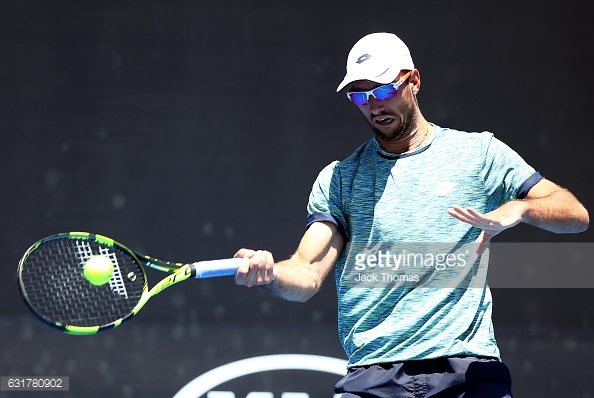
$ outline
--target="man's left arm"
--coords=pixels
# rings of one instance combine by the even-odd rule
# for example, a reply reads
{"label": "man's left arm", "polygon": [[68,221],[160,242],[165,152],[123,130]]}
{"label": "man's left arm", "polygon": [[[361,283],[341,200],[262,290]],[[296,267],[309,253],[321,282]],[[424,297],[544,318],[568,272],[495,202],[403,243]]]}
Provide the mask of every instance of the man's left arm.
{"label": "man's left arm", "polygon": [[448,209],[448,213],[459,220],[475,226],[483,231],[479,240],[480,244],[478,251],[482,253],[491,239],[501,232],[522,222],[556,233],[576,233],[585,231],[589,224],[589,217],[588,212],[572,193],[548,180],[543,179],[532,187],[524,199],[511,200],[491,212],[483,214],[471,208],[463,208],[456,205]]}

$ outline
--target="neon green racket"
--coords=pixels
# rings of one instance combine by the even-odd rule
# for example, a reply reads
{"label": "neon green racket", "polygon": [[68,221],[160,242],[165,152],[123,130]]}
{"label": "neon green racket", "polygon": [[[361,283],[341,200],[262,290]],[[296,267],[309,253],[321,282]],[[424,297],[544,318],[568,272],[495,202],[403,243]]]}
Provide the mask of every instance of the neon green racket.
{"label": "neon green racket", "polygon": [[[239,258],[205,261],[188,264],[168,262],[137,253],[108,237],[84,232],[69,232],[51,236],[37,242],[29,248],[20,261],[18,267],[18,285],[22,296],[29,309],[42,321],[67,333],[82,335],[94,334],[103,330],[114,328],[135,315],[142,309],[149,299],[173,284],[192,278],[204,278],[234,275],[244,260]],[[110,275],[105,281],[91,283],[85,269],[90,259],[99,256],[113,265]],[[152,268],[171,273],[149,290],[144,265]]]}

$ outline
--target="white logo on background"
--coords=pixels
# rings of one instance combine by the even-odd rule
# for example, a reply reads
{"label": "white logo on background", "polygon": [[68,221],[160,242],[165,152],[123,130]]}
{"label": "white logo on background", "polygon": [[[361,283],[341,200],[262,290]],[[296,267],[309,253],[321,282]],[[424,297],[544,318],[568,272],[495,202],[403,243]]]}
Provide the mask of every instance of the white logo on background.
{"label": "white logo on background", "polygon": [[454,191],[454,190],[457,185],[458,184],[450,181],[445,181],[440,183],[436,186],[436,187],[433,192],[434,195],[440,196],[444,196]]}
{"label": "white logo on background", "polygon": [[[215,387],[234,379],[250,374],[275,370],[309,370],[336,374],[342,376],[346,374],[347,360],[323,356],[299,354],[282,354],[254,357],[245,359],[230,363],[211,370],[192,380],[176,393],[173,398],[198,398],[207,393],[207,397],[214,398],[235,398],[235,393],[228,391],[210,391]],[[286,392],[282,394],[282,398],[307,398],[308,394],[299,392]],[[273,394],[268,392],[249,392],[249,398],[273,398]]]}

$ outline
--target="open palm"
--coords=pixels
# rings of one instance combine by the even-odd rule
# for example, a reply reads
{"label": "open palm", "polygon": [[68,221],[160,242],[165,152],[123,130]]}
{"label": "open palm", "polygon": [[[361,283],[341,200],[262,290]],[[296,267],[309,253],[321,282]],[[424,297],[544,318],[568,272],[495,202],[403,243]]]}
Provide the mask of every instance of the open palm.
{"label": "open palm", "polygon": [[455,205],[450,209],[448,209],[448,213],[459,220],[474,226],[482,230],[481,235],[478,240],[479,244],[477,251],[480,254],[484,252],[490,240],[495,236],[501,232],[516,225],[522,221],[522,208],[521,203],[512,201],[505,204],[497,209],[485,214],[479,212],[469,207],[465,208]]}

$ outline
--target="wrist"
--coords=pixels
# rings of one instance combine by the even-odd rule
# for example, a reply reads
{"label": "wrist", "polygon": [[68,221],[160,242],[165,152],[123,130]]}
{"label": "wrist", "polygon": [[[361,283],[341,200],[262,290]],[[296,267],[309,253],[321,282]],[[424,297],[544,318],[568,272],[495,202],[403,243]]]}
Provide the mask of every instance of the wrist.
{"label": "wrist", "polygon": [[515,201],[517,206],[518,206],[518,213],[520,217],[521,221],[525,222],[526,220],[530,218],[531,208],[531,204],[529,200],[524,199],[520,199]]}

